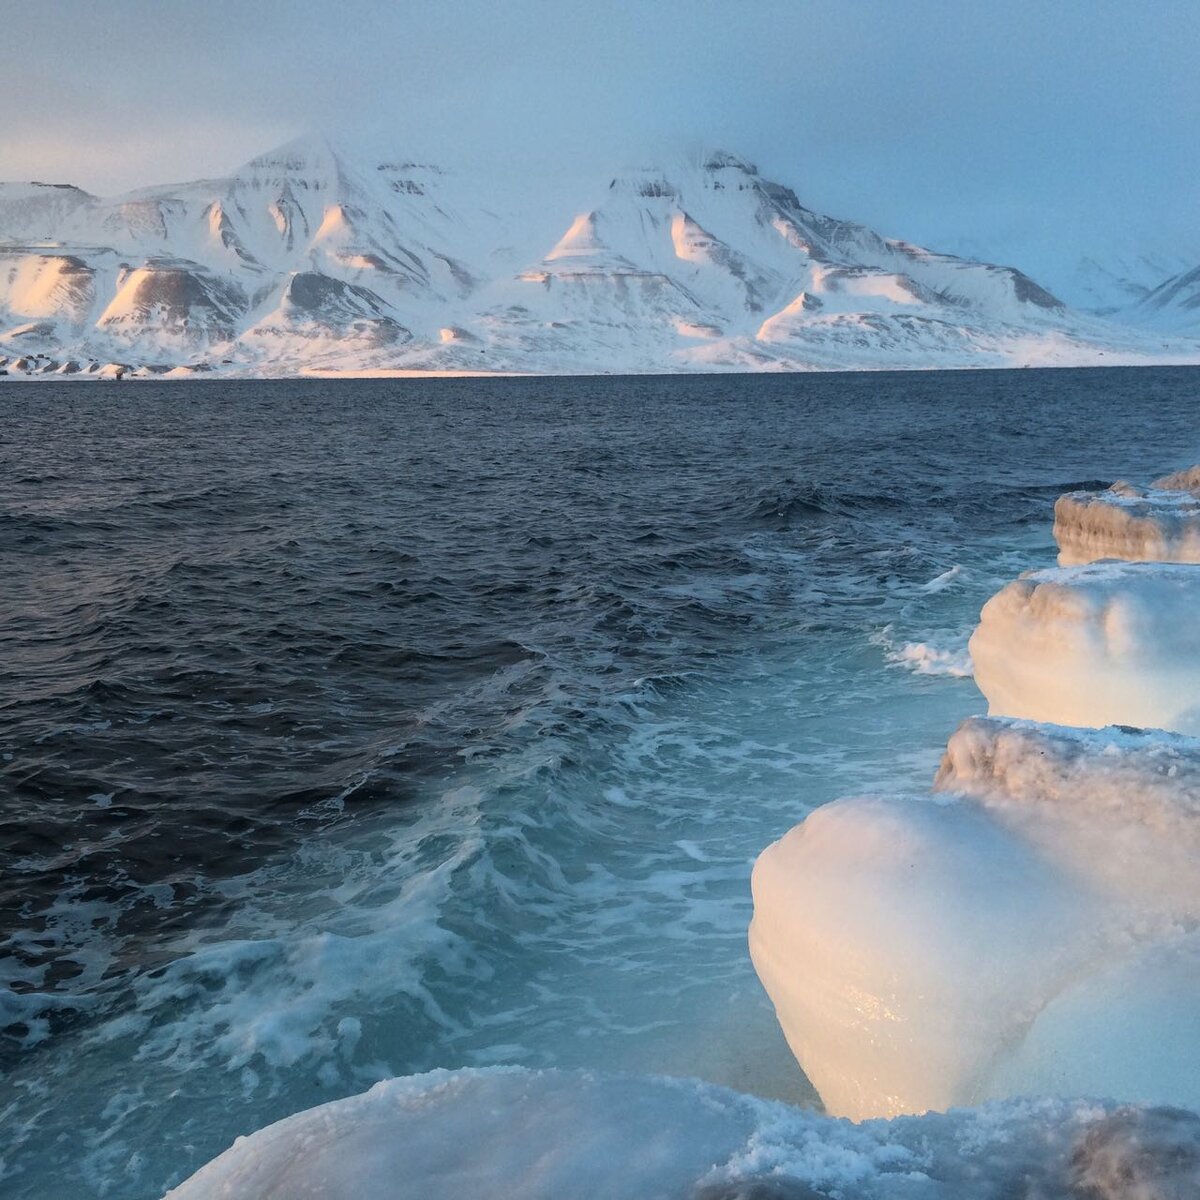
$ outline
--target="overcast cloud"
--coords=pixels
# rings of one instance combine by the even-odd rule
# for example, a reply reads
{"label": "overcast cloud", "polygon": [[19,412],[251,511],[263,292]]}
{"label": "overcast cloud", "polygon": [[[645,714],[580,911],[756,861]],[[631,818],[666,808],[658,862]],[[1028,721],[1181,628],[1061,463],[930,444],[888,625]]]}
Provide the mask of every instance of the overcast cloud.
{"label": "overcast cloud", "polygon": [[549,174],[641,162],[673,143],[728,146],[794,186],[807,204],[921,241],[1034,229],[1109,236],[1122,229],[1195,239],[1200,117],[1200,6],[1193,2],[854,0],[836,3],[647,0],[639,4],[473,0],[389,4],[359,0],[44,0],[38,4],[0,0],[6,51],[0,82],[0,178],[70,181],[105,194],[145,184],[226,172],[263,149],[310,129],[458,164]]}

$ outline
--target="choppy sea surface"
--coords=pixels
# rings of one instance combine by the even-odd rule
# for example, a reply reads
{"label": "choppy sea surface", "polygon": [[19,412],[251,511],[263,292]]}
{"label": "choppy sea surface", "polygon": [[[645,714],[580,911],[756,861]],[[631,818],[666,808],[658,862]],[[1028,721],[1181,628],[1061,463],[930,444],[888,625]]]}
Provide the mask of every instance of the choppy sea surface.
{"label": "choppy sea surface", "polygon": [[246,1131],[392,1075],[495,1062],[693,1075],[771,1097],[818,1103],[785,1046],[748,961],[749,873],[755,854],[813,807],[842,794],[926,787],[954,724],[981,708],[965,645],[982,601],[1020,570],[1052,563],[1051,504],[1068,487],[1150,477],[1200,460],[1200,371],[1186,368],[726,377],[0,385],[0,1026],[0,1188],[6,1197],[156,1197]]}

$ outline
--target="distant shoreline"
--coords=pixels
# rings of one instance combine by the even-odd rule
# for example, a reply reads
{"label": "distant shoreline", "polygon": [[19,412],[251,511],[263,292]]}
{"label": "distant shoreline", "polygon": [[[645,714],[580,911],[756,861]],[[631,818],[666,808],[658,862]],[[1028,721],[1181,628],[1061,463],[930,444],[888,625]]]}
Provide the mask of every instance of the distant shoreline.
{"label": "distant shoreline", "polygon": [[312,368],[286,374],[250,374],[239,371],[227,373],[216,370],[183,371],[177,368],[169,372],[136,374],[137,368],[131,368],[122,378],[83,371],[60,375],[54,371],[0,374],[0,385],[11,382],[30,383],[48,382],[157,383],[263,383],[267,382],[408,379],[516,378],[531,379],[709,378],[714,377],[747,378],[818,375],[861,375],[955,373],[999,373],[1017,371],[1200,368],[1200,355],[1193,357],[1150,360],[1123,360],[1115,356],[1107,362],[1006,364],[993,366],[912,366],[898,365],[827,367],[814,366],[802,369],[686,371],[565,371],[548,372],[494,371],[450,369],[388,368],[339,370]]}

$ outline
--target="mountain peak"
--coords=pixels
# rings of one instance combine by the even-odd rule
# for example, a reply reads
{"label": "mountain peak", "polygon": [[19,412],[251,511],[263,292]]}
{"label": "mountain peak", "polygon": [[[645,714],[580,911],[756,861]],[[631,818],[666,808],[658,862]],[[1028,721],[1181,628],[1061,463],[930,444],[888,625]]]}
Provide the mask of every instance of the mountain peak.
{"label": "mountain peak", "polygon": [[260,174],[267,171],[281,171],[287,173],[298,173],[339,167],[345,156],[326,135],[314,131],[299,136],[277,146],[251,159],[236,174]]}
{"label": "mountain peak", "polygon": [[736,170],[750,176],[758,176],[758,168],[748,160],[728,151],[717,149],[702,155],[701,165],[705,171],[712,172],[728,169]]}
{"label": "mountain peak", "polygon": [[610,191],[630,194],[643,198],[663,198],[674,199],[678,194],[678,190],[661,169],[647,167],[630,169],[614,177],[609,184]]}

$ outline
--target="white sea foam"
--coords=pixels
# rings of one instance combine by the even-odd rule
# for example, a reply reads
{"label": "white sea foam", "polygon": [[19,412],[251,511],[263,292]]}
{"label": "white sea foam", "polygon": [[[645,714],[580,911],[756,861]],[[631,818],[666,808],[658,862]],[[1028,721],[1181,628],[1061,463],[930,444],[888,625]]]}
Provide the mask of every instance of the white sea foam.
{"label": "white sea foam", "polygon": [[906,642],[884,652],[889,663],[906,667],[916,674],[968,678],[973,674],[973,665],[964,643],[961,647],[944,647],[925,642]]}
{"label": "white sea foam", "polygon": [[[907,639],[899,633],[896,624],[889,624],[871,634],[869,641],[881,648],[886,663],[890,666],[902,668],[916,675],[968,678],[972,676],[973,670],[967,646],[970,631],[965,629],[944,629],[923,631],[924,637]],[[904,629],[906,633],[915,632],[911,622],[905,622]]]}
{"label": "white sea foam", "polygon": [[947,590],[961,580],[964,574],[963,568],[956,564],[931,580],[922,587],[922,591],[929,593],[936,593]]}

